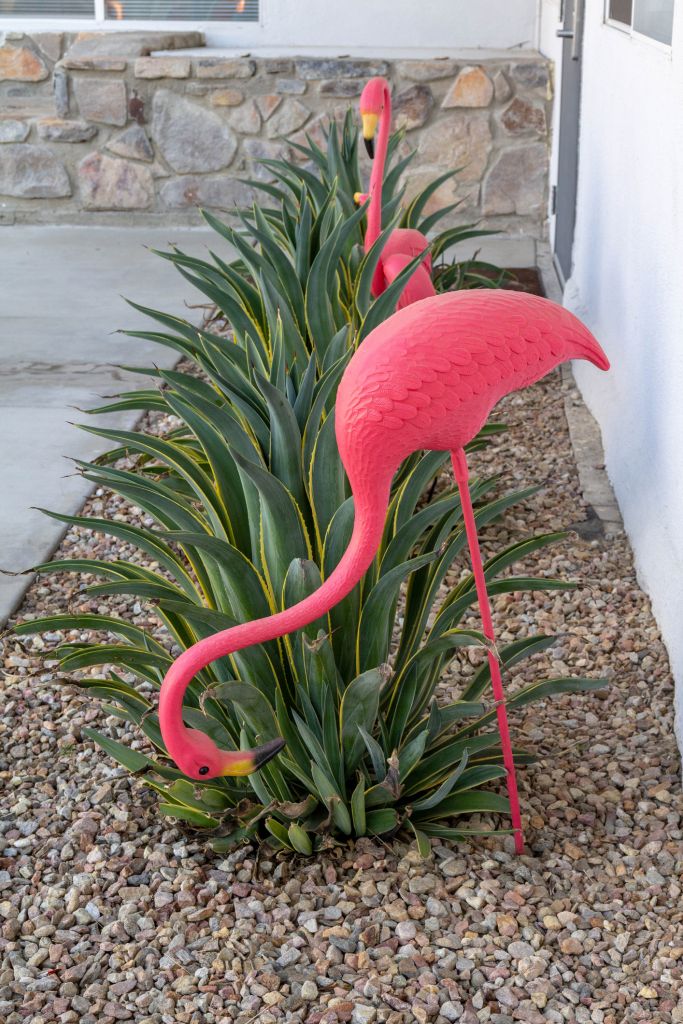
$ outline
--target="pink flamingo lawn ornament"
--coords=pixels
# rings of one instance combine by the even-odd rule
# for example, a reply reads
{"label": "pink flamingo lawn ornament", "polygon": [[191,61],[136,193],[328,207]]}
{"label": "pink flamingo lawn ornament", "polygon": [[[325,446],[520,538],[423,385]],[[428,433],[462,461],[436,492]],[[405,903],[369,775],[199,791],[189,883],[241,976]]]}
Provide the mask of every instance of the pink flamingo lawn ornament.
{"label": "pink flamingo lawn ornament", "polygon": [[375,558],[383,535],[393,475],[407,456],[421,449],[450,451],[461,500],[483,630],[492,645],[488,654],[517,851],[524,849],[515,771],[499,662],[495,654],[495,637],[468,482],[468,469],[464,447],[482,428],[493,406],[507,393],[534,383],[563,361],[582,357],[605,371],[610,363],[591,333],[567,310],[539,297],[502,290],[467,290],[433,296],[398,311],[369,334],[350,361],[338,388],[335,419],[338,449],[354,495],[354,526],[349,545],[336,568],[312,595],[280,613],[226,629],[186,649],[169,670],[161,688],[159,712],[161,731],[171,756],[186,775],[196,779],[251,771],[282,749],[283,741],[275,740],[251,752],[229,753],[219,750],[210,738],[182,724],[183,695],[192,678],[211,662],[246,647],[271,640],[302,628],[327,612],[353,589]]}
{"label": "pink flamingo lawn ornament", "polygon": [[[369,251],[381,234],[382,187],[391,126],[391,96],[389,83],[383,77],[372,77],[365,86],[359,100],[363,136],[368,154],[373,160],[369,189],[370,202],[367,217],[367,226],[364,243],[365,251]],[[393,231],[386,242],[372,279],[371,290],[374,297],[379,296],[407,265],[417,256],[424,253],[424,260],[413,272],[396,304],[398,310],[414,302],[435,295],[435,289],[431,279],[431,257],[428,251],[429,241],[418,229],[402,228]],[[358,193],[354,196],[356,202],[365,202],[369,195]],[[374,140],[379,122],[378,148],[375,155]]]}

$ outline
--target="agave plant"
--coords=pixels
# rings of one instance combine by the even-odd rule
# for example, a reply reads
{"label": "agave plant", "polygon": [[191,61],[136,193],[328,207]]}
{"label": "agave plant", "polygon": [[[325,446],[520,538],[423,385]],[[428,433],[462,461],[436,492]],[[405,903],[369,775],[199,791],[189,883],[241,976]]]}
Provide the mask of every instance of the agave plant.
{"label": "agave plant", "polygon": [[[121,742],[92,729],[88,733],[103,749],[160,794],[160,812],[205,830],[218,850],[246,837],[267,837],[273,845],[308,853],[337,838],[410,829],[424,851],[431,836],[458,837],[468,832],[457,820],[476,812],[507,814],[507,799],[486,787],[504,775],[493,707],[486,705],[488,664],[465,682],[458,700],[439,704],[438,682],[463,646],[488,644],[484,636],[463,622],[476,597],[470,574],[443,592],[451,566],[466,544],[458,496],[449,485],[427,504],[422,500],[444,467],[445,453],[416,454],[405,462],[394,482],[385,535],[375,562],[357,588],[327,616],[283,640],[237,652],[202,671],[186,693],[186,723],[209,734],[223,749],[237,749],[281,735],[288,742],[284,753],[248,779],[215,779],[199,785],[183,776],[168,758],[159,729],[154,695],[176,652],[220,629],[285,608],[312,592],[337,563],[350,538],[354,509],[334,439],[335,390],[355,345],[392,310],[410,268],[373,304],[369,285],[383,239],[349,271],[361,209],[346,216],[337,208],[335,186],[320,208],[306,186],[295,219],[278,221],[255,209],[250,222],[254,246],[240,232],[208,219],[238,251],[238,260],[195,260],[176,250],[169,255],[179,270],[216,303],[233,328],[230,338],[157,311],[145,310],[159,329],[127,332],[169,347],[185,358],[178,370],[139,369],[155,386],[119,396],[94,414],[132,408],[172,415],[175,426],[165,434],[85,426],[115,446],[96,462],[79,464],[85,478],[145,511],[145,525],[137,526],[112,518],[54,515],[62,522],[119,538],[145,556],[140,560],[65,559],[36,566],[36,573],[73,572],[98,578],[85,592],[97,598],[118,595],[149,602],[164,635],[115,616],[68,613],[21,623],[17,633],[61,630],[67,636],[56,652],[65,680],[104,702],[105,710],[128,724]],[[561,536],[556,534],[521,539],[487,561],[490,594],[568,587],[567,582],[508,574],[514,563]],[[476,480],[471,488],[480,528],[534,493],[532,488],[495,497],[496,479]],[[596,688],[599,679],[552,679],[520,689],[509,701],[514,708],[553,693]],[[553,637],[534,635],[498,651],[506,668],[552,644]],[[482,445],[498,427],[490,424],[472,445]]]}

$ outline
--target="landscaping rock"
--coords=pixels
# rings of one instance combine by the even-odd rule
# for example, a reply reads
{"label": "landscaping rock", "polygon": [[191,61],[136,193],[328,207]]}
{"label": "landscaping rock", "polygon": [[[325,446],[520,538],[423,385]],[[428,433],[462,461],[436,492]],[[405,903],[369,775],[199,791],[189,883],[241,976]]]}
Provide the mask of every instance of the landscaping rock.
{"label": "landscaping rock", "polygon": [[311,111],[307,106],[297,99],[289,99],[284,101],[282,105],[268,122],[266,132],[269,138],[289,135],[304,125],[310,116]]}
{"label": "landscaping rock", "polygon": [[526,134],[533,132],[539,135],[546,135],[546,120],[545,109],[540,104],[527,102],[516,96],[501,115],[501,123],[508,133],[512,135]]}
{"label": "landscaping rock", "polygon": [[80,162],[78,169],[79,188],[84,208],[94,210],[127,210],[148,208],[152,204],[154,197],[153,179],[148,167],[125,160],[112,158],[100,153],[93,153]]}
{"label": "landscaping rock", "polygon": [[256,134],[260,131],[261,125],[261,116],[255,100],[251,99],[247,103],[240,106],[231,111],[228,117],[229,124],[234,130],[244,134]]}
{"label": "landscaping rock", "polygon": [[460,71],[442,103],[444,109],[459,107],[471,108],[488,106],[492,100],[494,92],[493,83],[482,67],[478,66],[467,66]]}
{"label": "landscaping rock", "polygon": [[64,37],[63,33],[53,32],[42,32],[40,33],[31,34],[31,38],[43,56],[53,63],[59,60],[62,52],[63,42]]}
{"label": "landscaping rock", "polygon": [[536,90],[544,96],[548,96],[550,83],[549,76],[549,67],[547,61],[529,61],[527,62],[516,62],[511,65],[510,74],[513,81],[519,88]]}
{"label": "landscaping rock", "polygon": [[151,162],[154,156],[153,149],[145,130],[140,125],[132,125],[107,143],[107,149],[119,156],[127,158]]}
{"label": "landscaping rock", "polygon": [[360,95],[363,88],[364,82],[360,79],[334,79],[321,82],[319,91],[321,95],[342,98],[348,98]]}
{"label": "landscaping rock", "polygon": [[267,121],[270,117],[278,108],[282,102],[282,96],[275,94],[267,94],[256,98],[256,104],[263,120]]}
{"label": "landscaping rock", "polygon": [[242,145],[243,152],[249,159],[252,166],[251,175],[259,180],[268,181],[273,180],[273,176],[270,170],[260,162],[264,159],[274,160],[281,159],[287,159],[289,155],[289,147],[282,143],[272,142],[254,138],[245,140]]}
{"label": "landscaping rock", "polygon": [[229,126],[216,114],[170,91],[161,89],[156,91],[153,102],[153,136],[163,156],[174,170],[182,173],[198,171],[203,172],[221,170],[231,163],[237,148],[237,142]]}
{"label": "landscaping rock", "polygon": [[209,94],[212,106],[219,107],[232,107],[239,106],[244,100],[244,93],[235,89],[212,89]]}
{"label": "landscaping rock", "polygon": [[34,198],[63,198],[71,195],[71,186],[66,169],[49,148],[41,145],[8,145],[0,147],[0,195],[29,199]]}
{"label": "landscaping rock", "polygon": [[30,132],[30,126],[24,122],[10,119],[4,121],[0,120],[0,143],[5,143],[22,142],[27,138]]}
{"label": "landscaping rock", "polygon": [[36,82],[47,79],[49,72],[44,60],[32,50],[24,46],[14,46],[10,44],[0,45],[0,81],[7,80],[25,82]]}
{"label": "landscaping rock", "polygon": [[232,211],[237,207],[249,206],[254,201],[254,191],[247,185],[237,179],[222,176],[191,176],[175,178],[162,185],[160,196],[162,201],[167,207],[178,209],[194,207],[204,207],[228,211]]}
{"label": "landscaping rock", "polygon": [[493,75],[494,92],[495,100],[498,102],[505,102],[512,94],[512,90],[508,81],[503,71],[499,70]]}
{"label": "landscaping rock", "polygon": [[62,68],[58,67],[54,69],[53,78],[53,91],[55,111],[58,117],[67,118],[69,111],[69,91],[68,76]]}
{"label": "landscaping rock", "polygon": [[127,117],[126,96],[126,89],[124,81],[90,76],[80,77],[75,77],[73,84],[74,93],[81,116],[87,120],[117,126],[123,126],[126,122]]}
{"label": "landscaping rock", "polygon": [[127,61],[123,59],[114,57],[75,57],[65,56],[58,66],[71,70],[117,72],[125,71],[127,67]]}
{"label": "landscaping rock", "polygon": [[479,180],[486,166],[490,150],[492,138],[487,115],[482,113],[460,114],[448,120],[435,123],[423,132],[418,147],[419,158],[426,164],[440,164],[444,152],[449,153],[449,164],[454,167],[461,167],[462,171],[457,176],[459,181],[467,183]]}
{"label": "landscaping rock", "polygon": [[265,58],[262,62],[262,67],[266,74],[271,74],[288,75],[294,73],[294,60],[286,58]]}
{"label": "landscaping rock", "polygon": [[420,82],[432,81],[450,77],[456,73],[458,65],[456,60],[449,58],[422,61],[414,60],[397,62],[397,71],[400,77],[413,81]]}
{"label": "landscaping rock", "polygon": [[314,59],[308,59],[296,60],[296,72],[299,77],[306,80],[319,80],[349,78],[367,78],[375,76],[385,76],[388,71],[388,64],[383,61],[369,61],[348,59],[332,59],[328,58]]}
{"label": "landscaping rock", "polygon": [[37,127],[38,136],[45,141],[71,143],[75,143],[88,141],[96,135],[98,130],[96,126],[80,120],[65,120],[57,118],[46,118],[38,122]]}
{"label": "landscaping rock", "polygon": [[279,94],[287,95],[288,94],[300,95],[305,93],[307,89],[307,85],[305,81],[301,81],[293,78],[278,78],[275,84],[275,91]]}
{"label": "landscaping rock", "polygon": [[401,129],[410,130],[424,126],[434,105],[433,95],[429,86],[422,84],[417,84],[400,91],[395,97],[393,106],[394,122],[394,129]]}
{"label": "landscaping rock", "polygon": [[205,58],[198,58],[193,61],[195,76],[200,79],[213,79],[217,78],[238,79],[246,79],[254,76],[256,72],[256,64],[254,60],[240,59],[232,59],[216,57],[209,57]]}
{"label": "landscaping rock", "polygon": [[143,79],[158,79],[165,78],[184,79],[189,77],[191,69],[190,59],[185,57],[142,57],[136,59],[134,69],[135,77]]}
{"label": "landscaping rock", "polygon": [[156,51],[200,47],[204,42],[202,34],[194,31],[157,32],[153,31],[127,31],[123,32],[86,32],[78,34],[66,53],[66,58],[94,58],[124,56],[130,58],[146,56]]}
{"label": "landscaping rock", "polygon": [[485,214],[538,214],[542,211],[545,201],[545,187],[548,165],[548,154],[546,146],[541,143],[532,143],[522,147],[504,150],[499,154],[484,180],[482,195],[482,209]]}

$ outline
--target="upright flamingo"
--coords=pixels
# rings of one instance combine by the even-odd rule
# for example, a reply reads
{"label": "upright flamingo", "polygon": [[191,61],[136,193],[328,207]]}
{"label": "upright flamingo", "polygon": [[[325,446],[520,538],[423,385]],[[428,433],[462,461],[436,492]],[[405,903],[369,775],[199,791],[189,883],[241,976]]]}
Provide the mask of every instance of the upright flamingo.
{"label": "upright flamingo", "polygon": [[[161,689],[159,713],[161,730],[171,756],[186,775],[197,779],[230,773],[236,757],[249,760],[251,753],[228,754],[218,749],[210,738],[186,728],[182,722],[183,695],[195,674],[216,659],[297,630],[325,614],[353,589],[375,558],[384,530],[393,476],[404,459],[419,449],[449,450],[460,495],[484,632],[493,644],[488,656],[510,801],[516,849],[522,851],[523,841],[515,772],[499,663],[494,653],[495,637],[468,484],[468,470],[464,447],[483,426],[492,408],[505,394],[535,382],[563,361],[582,357],[605,371],[610,363],[591,333],[568,311],[540,297],[500,290],[468,290],[432,296],[397,312],[369,334],[350,361],[338,388],[335,419],[338,449],[354,495],[354,526],[349,545],[336,568],[312,595],[282,612],[224,630],[186,650],[169,669]],[[283,746],[277,740],[256,752],[261,763]]]}
{"label": "upright flamingo", "polygon": [[[385,78],[373,77],[367,82],[360,96],[360,108],[363,136],[368,154],[373,160],[373,165],[370,184],[367,226],[364,243],[365,251],[369,251],[381,233],[382,187],[391,126],[391,96],[389,84]],[[429,252],[425,252],[429,245],[428,238],[416,229],[394,229],[384,247],[374,274],[371,289],[374,297],[378,296],[416,256],[425,253],[424,260],[411,275],[398,301],[397,308],[402,308],[416,301],[435,295],[435,289],[431,279],[432,262]],[[357,192],[355,200],[363,203],[369,197]],[[379,122],[378,148],[375,155],[374,140]]]}

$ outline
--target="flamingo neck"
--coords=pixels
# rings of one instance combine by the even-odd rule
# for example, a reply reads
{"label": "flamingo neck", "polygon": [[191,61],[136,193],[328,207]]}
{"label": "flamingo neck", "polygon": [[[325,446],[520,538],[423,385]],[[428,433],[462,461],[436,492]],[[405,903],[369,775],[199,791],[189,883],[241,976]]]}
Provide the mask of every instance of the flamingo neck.
{"label": "flamingo neck", "polygon": [[391,127],[392,109],[391,96],[389,88],[386,84],[383,88],[383,106],[380,119],[377,146],[371,174],[369,190],[370,198],[367,221],[367,229],[365,237],[365,252],[370,249],[381,233],[382,227],[382,188]]}
{"label": "flamingo neck", "polygon": [[266,642],[300,629],[326,613],[349,593],[360,580],[374,558],[381,542],[388,507],[390,479],[383,491],[381,483],[376,483],[373,500],[360,502],[357,497],[352,537],[342,558],[331,574],[313,594],[284,611],[226,629],[195,644],[180,655],[168,671],[161,688],[159,702],[159,721],[163,738],[169,753],[174,760],[181,760],[193,743],[190,730],[183,723],[183,702],[187,688],[197,673],[214,661],[247,647]]}

